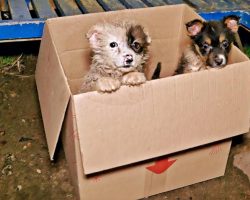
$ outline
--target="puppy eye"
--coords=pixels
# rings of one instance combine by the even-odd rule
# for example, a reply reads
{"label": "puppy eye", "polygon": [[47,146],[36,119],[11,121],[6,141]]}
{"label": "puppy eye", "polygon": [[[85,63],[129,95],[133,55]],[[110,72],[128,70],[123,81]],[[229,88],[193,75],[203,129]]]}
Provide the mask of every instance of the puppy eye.
{"label": "puppy eye", "polygon": [[111,42],[110,45],[111,48],[114,48],[118,46],[119,45],[115,42]]}
{"label": "puppy eye", "polygon": [[229,46],[229,42],[226,40],[224,40],[221,45],[222,45],[223,48],[227,48]]}
{"label": "puppy eye", "polygon": [[139,43],[138,42],[134,42],[133,45],[133,47],[136,49],[134,50],[139,50],[141,47]]}

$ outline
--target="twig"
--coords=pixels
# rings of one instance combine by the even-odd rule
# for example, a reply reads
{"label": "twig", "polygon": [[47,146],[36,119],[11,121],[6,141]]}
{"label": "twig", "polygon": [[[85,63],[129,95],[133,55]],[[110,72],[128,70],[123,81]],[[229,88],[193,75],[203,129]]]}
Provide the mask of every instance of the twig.
{"label": "twig", "polygon": [[23,55],[22,53],[11,65],[7,65],[3,66],[3,70],[2,68],[1,72],[5,72],[4,73],[10,70],[14,67],[17,67],[18,72],[20,73],[23,67],[24,69],[25,67],[22,63],[21,65],[22,60],[21,59]]}
{"label": "twig", "polygon": [[15,76],[21,78],[29,78],[34,76],[34,74],[30,75],[22,75],[11,72],[4,72],[4,75]]}

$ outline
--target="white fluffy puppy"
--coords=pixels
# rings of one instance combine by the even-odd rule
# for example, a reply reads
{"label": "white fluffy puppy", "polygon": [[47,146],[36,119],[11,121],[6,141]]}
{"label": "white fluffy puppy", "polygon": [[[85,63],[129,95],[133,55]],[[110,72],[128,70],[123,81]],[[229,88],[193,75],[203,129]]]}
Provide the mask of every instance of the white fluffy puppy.
{"label": "white fluffy puppy", "polygon": [[96,90],[100,92],[111,92],[119,89],[121,85],[130,85],[132,86],[144,83],[146,80],[144,73],[144,65],[148,58],[148,47],[151,41],[149,36],[141,25],[132,22],[124,21],[126,22],[114,23],[101,23],[93,26],[86,35],[88,39],[93,52],[92,63],[89,71],[84,78],[80,91],[81,92],[87,92]]}

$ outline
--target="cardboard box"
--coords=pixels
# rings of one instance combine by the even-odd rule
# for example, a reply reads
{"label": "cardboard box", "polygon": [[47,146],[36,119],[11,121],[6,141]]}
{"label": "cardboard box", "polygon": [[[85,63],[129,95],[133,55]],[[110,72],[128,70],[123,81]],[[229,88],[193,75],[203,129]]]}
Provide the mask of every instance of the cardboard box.
{"label": "cardboard box", "polygon": [[[249,96],[250,92],[250,60],[235,47],[231,51],[230,64],[222,69],[168,77],[175,70],[183,48],[190,42],[186,34],[185,23],[195,18],[200,18],[193,10],[184,5],[178,5],[90,14],[52,19],[47,20],[44,30],[44,35],[41,43],[36,72],[36,81],[43,120],[51,160],[53,157],[61,130],[63,134],[66,157],[80,195],[84,199],[84,183],[87,191],[94,189],[96,193],[113,188],[119,183],[130,190],[131,182],[139,182],[131,199],[138,198],[186,185],[218,176],[225,168],[225,163],[218,164],[217,168],[205,169],[200,176],[190,178],[187,182],[176,185],[170,178],[165,182],[166,177],[154,178],[161,189],[151,189],[156,192],[140,192],[145,186],[146,174],[144,165],[137,164],[147,160],[200,146],[235,136],[247,132],[249,128],[250,102]],[[136,20],[147,28],[152,38],[152,44],[150,48],[151,58],[145,74],[150,78],[158,62],[162,63],[164,78],[152,81],[137,87],[124,87],[111,94],[102,94],[95,92],[76,94],[80,86],[83,77],[89,69],[90,61],[90,50],[88,42],[84,36],[91,26],[104,20],[108,21],[116,18]],[[104,173],[108,180],[105,186],[95,187],[87,177],[91,177],[93,173]],[[206,157],[202,149],[180,155],[186,161],[194,155],[198,166],[199,157]],[[223,156],[224,162],[227,158],[229,145],[227,142]],[[109,199],[117,199],[115,195],[123,194],[118,189]],[[96,199],[90,191],[90,196],[86,195],[86,199]],[[108,177],[115,177],[116,181],[110,182]],[[117,180],[124,177],[124,182]],[[129,165],[136,165],[132,167],[125,168]],[[177,174],[182,173],[175,169]],[[107,177],[105,171],[109,172]]]}
{"label": "cardboard box", "polygon": [[73,104],[70,103],[67,113],[63,129],[62,139],[65,153],[73,183],[78,199],[87,200],[97,200],[101,199],[106,200],[132,200],[139,199],[163,192],[168,191],[224,175],[226,166],[231,144],[231,139],[182,152],[171,155],[165,156],[144,162],[142,162],[102,172],[89,175],[85,175],[82,163],[82,161],[77,133],[77,129],[74,110],[72,108]]}

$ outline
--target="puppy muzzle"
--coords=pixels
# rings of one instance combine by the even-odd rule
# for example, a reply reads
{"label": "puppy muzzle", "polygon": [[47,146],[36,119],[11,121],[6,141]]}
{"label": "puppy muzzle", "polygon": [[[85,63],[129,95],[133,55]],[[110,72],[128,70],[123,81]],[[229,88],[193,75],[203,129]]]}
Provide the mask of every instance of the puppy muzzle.
{"label": "puppy muzzle", "polygon": [[207,63],[210,67],[215,68],[219,68],[224,67],[227,63],[227,57],[226,52],[219,48],[214,48],[210,54],[209,53],[208,59],[208,63]]}
{"label": "puppy muzzle", "polygon": [[134,60],[132,55],[128,54],[125,56],[124,62],[124,66],[125,68],[132,67],[133,62]]}

